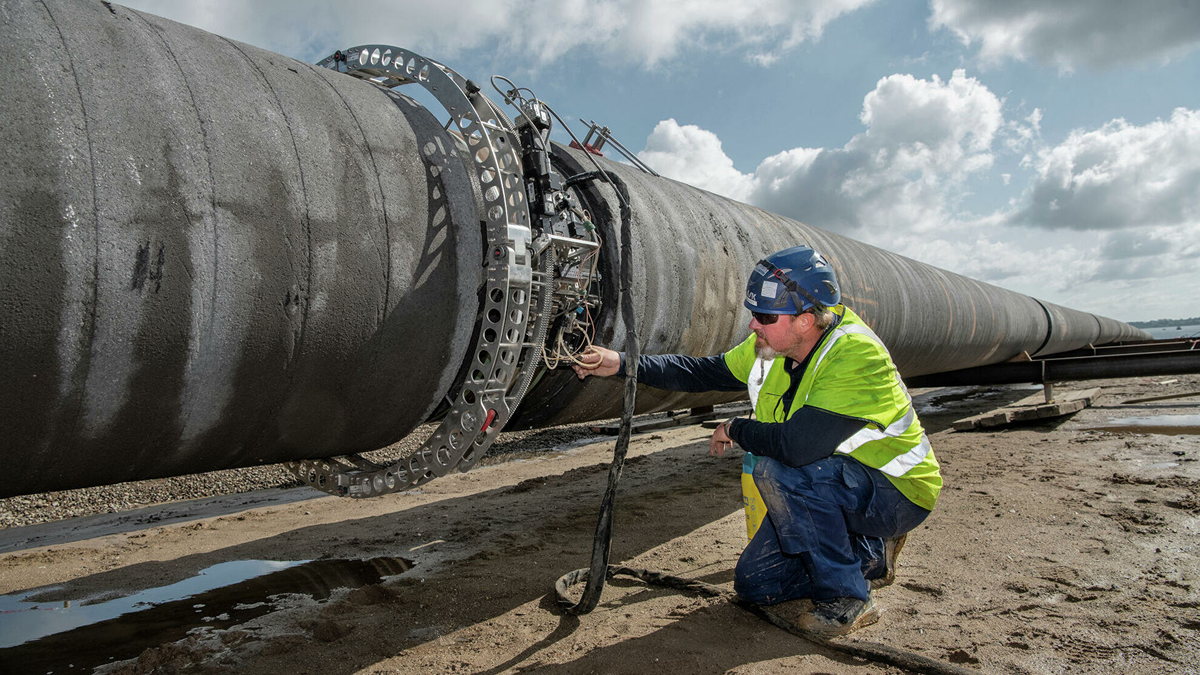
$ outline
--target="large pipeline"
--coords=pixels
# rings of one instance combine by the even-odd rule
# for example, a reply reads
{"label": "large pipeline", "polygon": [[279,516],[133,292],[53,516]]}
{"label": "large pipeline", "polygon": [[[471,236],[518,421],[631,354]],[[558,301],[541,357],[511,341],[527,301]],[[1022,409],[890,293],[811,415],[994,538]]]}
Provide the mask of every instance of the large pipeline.
{"label": "large pipeline", "polygon": [[[480,184],[460,144],[429,111],[397,92],[121,6],[80,0],[6,0],[1,3],[0,150],[0,454],[7,469],[0,496],[366,451],[392,444],[429,417],[462,380],[480,313],[484,269]],[[825,253],[836,267],[845,299],[886,340],[903,375],[921,375],[1146,336],[1123,323],[1053,305],[942,270],[624,165],[599,160],[627,185],[634,225],[634,289],[643,353],[711,354],[728,348],[747,335],[748,313],[740,306],[745,276],[758,258],[802,241]],[[540,372],[510,426],[526,427],[615,416],[620,406],[619,384],[557,371]],[[617,194],[605,183],[592,180],[575,188],[603,234],[601,274],[615,281],[619,247]],[[716,403],[731,397],[646,391],[639,393],[639,412]],[[614,282],[604,284],[596,341],[622,347]],[[563,177],[592,170],[583,153],[556,146],[552,160]]]}

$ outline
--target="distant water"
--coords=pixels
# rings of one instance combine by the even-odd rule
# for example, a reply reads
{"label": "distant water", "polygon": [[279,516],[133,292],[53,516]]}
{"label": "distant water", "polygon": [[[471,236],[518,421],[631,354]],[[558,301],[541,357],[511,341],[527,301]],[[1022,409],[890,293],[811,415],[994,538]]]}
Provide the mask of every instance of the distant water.
{"label": "distant water", "polygon": [[1154,339],[1167,339],[1200,336],[1200,325],[1183,325],[1177,330],[1176,326],[1148,328],[1144,329],[1151,334]]}

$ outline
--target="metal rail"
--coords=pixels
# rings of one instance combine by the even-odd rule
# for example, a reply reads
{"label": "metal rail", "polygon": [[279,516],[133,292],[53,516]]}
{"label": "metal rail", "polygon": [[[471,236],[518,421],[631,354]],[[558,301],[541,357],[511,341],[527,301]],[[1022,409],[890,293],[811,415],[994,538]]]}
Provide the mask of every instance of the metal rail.
{"label": "metal rail", "polygon": [[1048,357],[1036,360],[997,364],[906,378],[909,387],[927,387],[1027,383],[1048,383],[1128,377],[1153,377],[1167,375],[1200,373],[1200,350],[1194,348],[1168,351],[1146,350],[1137,352],[1087,356]]}

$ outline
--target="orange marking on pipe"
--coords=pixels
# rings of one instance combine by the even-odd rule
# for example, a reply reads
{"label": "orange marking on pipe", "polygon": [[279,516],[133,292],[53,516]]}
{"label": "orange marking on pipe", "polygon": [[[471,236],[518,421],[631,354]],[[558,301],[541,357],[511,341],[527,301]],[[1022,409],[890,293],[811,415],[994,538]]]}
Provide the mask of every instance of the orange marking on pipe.
{"label": "orange marking on pipe", "polygon": [[938,283],[942,288],[947,300],[947,304],[949,312],[949,321],[947,327],[947,338],[949,338],[952,332],[953,320],[953,309],[952,302],[945,284],[939,274]]}
{"label": "orange marking on pipe", "polygon": [[968,299],[971,305],[972,313],[972,327],[969,339],[973,339],[976,329],[977,321],[976,308],[974,304],[973,298],[968,294]]}
{"label": "orange marking on pipe", "polygon": [[842,303],[852,307],[865,304],[868,305],[878,306],[878,301],[856,296],[845,296]]}

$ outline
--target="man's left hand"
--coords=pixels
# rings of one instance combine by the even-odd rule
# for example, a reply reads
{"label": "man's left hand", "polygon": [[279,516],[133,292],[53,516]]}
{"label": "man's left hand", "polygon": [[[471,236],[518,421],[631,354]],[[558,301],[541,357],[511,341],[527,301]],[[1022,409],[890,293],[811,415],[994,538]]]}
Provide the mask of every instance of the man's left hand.
{"label": "man's left hand", "polygon": [[709,456],[723,457],[726,450],[732,447],[733,441],[727,434],[727,423],[722,423],[716,427],[710,440]]}

